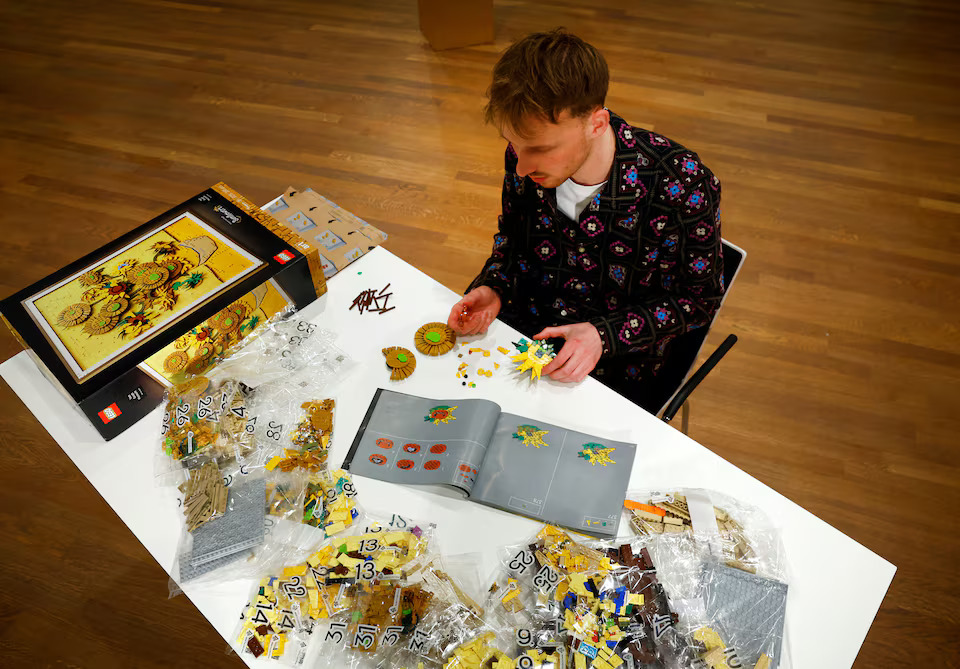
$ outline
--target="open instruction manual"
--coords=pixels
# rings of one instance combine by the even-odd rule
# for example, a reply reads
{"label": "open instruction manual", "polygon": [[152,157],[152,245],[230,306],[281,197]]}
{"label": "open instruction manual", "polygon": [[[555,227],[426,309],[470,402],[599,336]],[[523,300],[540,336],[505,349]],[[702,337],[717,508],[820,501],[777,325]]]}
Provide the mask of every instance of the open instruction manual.
{"label": "open instruction manual", "polygon": [[390,482],[417,485],[445,485],[461,491],[471,500],[595,536],[615,536],[636,452],[636,444],[609,440],[505,412],[494,402],[478,399],[435,400],[378,388],[342,467],[355,474]]}

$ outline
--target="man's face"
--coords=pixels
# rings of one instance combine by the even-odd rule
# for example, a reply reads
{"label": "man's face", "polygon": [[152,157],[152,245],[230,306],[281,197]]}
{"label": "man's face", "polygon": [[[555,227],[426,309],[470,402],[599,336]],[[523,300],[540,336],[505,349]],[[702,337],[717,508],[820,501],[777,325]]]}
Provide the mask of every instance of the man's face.
{"label": "man's face", "polygon": [[586,118],[574,118],[565,110],[555,124],[545,119],[536,118],[528,119],[523,137],[509,125],[503,126],[502,135],[512,145],[518,156],[517,173],[520,177],[529,176],[534,181],[546,188],[556,188],[577,171],[587,158],[589,151],[590,125]]}

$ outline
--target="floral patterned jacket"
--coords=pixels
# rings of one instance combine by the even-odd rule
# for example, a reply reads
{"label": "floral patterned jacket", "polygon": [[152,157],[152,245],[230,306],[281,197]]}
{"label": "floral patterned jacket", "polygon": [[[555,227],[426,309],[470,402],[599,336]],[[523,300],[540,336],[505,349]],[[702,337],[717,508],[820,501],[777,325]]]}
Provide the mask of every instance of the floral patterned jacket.
{"label": "floral patterned jacket", "polygon": [[485,284],[498,292],[502,301],[502,318],[531,336],[544,327],[590,321],[600,333],[604,348],[598,370],[607,362],[630,360],[655,371],[669,341],[681,333],[709,324],[724,293],[719,210],[721,184],[695,153],[656,133],[631,126],[611,112],[610,121],[616,136],[616,152],[608,181],[575,222],[557,209],[555,189],[544,189],[530,179],[516,176],[517,157],[511,145],[506,149],[501,215],[491,255],[469,289]]}

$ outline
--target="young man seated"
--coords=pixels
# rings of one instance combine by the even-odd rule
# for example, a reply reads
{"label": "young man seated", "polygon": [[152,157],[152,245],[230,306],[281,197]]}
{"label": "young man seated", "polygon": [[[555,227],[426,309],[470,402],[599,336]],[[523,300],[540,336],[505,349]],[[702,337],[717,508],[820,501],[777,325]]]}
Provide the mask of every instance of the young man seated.
{"label": "young man seated", "polygon": [[464,296],[451,310],[448,324],[462,335],[482,334],[496,317],[535,339],[563,338],[556,358],[542,371],[556,381],[579,382],[589,374],[653,413],[649,393],[674,337],[710,323],[724,292],[719,210],[720,183],[695,153],[660,134],[632,126],[604,106],[610,76],[604,58],[593,46],[562,30],[529,35],[507,49],[494,68],[485,115],[507,141],[501,215],[492,253]]}

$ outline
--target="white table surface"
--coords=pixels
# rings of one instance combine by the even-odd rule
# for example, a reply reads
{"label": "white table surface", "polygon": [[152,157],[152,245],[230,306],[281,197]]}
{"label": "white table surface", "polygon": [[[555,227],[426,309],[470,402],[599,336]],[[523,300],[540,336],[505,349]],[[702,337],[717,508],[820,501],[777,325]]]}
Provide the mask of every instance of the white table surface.
{"label": "white table surface", "polygon": [[[629,487],[636,489],[706,488],[720,491],[763,509],[781,529],[791,575],[787,610],[783,667],[827,669],[851,667],[894,574],[894,566],[754,478],[590,378],[575,386],[544,380],[532,387],[505,375],[477,381],[477,389],[464,388],[454,374],[459,360],[451,354],[437,358],[419,356],[415,375],[400,383],[390,382],[381,349],[394,344],[412,348],[414,331],[426,321],[444,321],[457,295],[387,251],[378,247],[328,281],[328,293],[301,313],[301,317],[338,334],[336,343],[357,362],[330,393],[338,400],[330,462],[336,465],[343,460],[377,386],[428,397],[473,397],[491,399],[510,412],[639,444]],[[168,573],[172,570],[181,524],[175,489],[153,486],[153,460],[160,428],[160,407],[113,441],[104,443],[90,425],[42,375],[26,351],[0,365],[0,374],[129,528]],[[482,561],[480,579],[486,579],[495,566],[497,546],[522,542],[537,530],[539,523],[463,500],[439,496],[424,490],[357,477],[355,481],[363,508],[434,520],[442,554],[478,553]],[[187,595],[225,639],[231,636],[252,583],[235,580],[215,587],[185,587]],[[394,310],[382,315],[348,310],[357,293],[389,284]],[[470,339],[488,350],[516,340],[517,332],[497,321],[484,337]],[[260,664],[247,654],[242,657],[252,666]]]}

